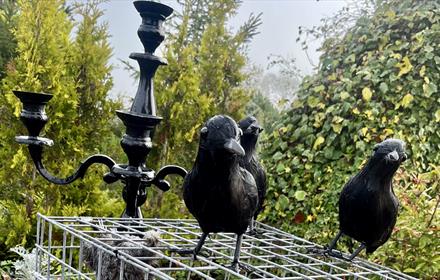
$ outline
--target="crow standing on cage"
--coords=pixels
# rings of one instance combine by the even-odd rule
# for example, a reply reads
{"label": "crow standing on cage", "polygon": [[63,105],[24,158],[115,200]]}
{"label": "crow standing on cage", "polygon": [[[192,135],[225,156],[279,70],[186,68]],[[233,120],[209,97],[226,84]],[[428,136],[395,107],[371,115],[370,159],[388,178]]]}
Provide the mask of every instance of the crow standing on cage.
{"label": "crow standing on cage", "polygon": [[239,143],[241,132],[236,123],[232,118],[222,115],[218,115],[209,119],[201,130],[200,140],[198,152],[193,168],[185,178],[183,195],[186,206],[191,213],[198,221],[203,233],[195,249],[190,251],[195,257],[200,251],[209,233],[226,232],[236,233],[237,237],[235,251],[231,268],[238,272],[242,236],[246,230],[258,206],[258,192],[254,178],[249,172],[239,166],[239,157],[244,155],[245,151]]}
{"label": "crow standing on cage", "polygon": [[255,225],[255,221],[258,215],[263,209],[263,205],[265,198],[267,186],[266,177],[266,173],[264,169],[260,163],[258,158],[256,149],[259,135],[263,129],[261,127],[258,123],[257,119],[253,116],[249,116],[238,122],[239,127],[243,133],[241,137],[240,142],[245,151],[245,155],[241,157],[239,162],[240,166],[250,172],[253,176],[256,182],[258,193],[258,206],[256,211],[250,224],[250,234],[256,234]]}
{"label": "crow standing on cage", "polygon": [[365,247],[367,254],[372,253],[389,239],[396,222],[398,211],[398,200],[394,193],[392,185],[392,178],[402,162],[406,160],[407,156],[405,152],[405,143],[397,139],[388,139],[374,146],[372,155],[366,164],[357,175],[350,179],[341,192],[339,200],[339,216],[340,230],[338,234],[325,251],[325,253],[334,256],[341,257],[343,256],[332,251],[335,247],[338,240],[343,234],[348,236],[360,242],[360,246],[349,258],[350,261],[359,254]]}

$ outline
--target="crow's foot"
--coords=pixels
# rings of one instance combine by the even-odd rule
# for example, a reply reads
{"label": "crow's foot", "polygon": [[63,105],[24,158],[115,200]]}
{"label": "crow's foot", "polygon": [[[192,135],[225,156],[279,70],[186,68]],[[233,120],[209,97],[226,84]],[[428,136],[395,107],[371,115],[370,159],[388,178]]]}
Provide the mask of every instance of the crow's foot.
{"label": "crow's foot", "polygon": [[307,250],[307,253],[315,254],[319,254],[324,255],[328,253],[328,249],[324,246],[324,248],[321,247],[316,245],[316,246],[305,249]]}
{"label": "crow's foot", "polygon": [[211,253],[208,251],[204,249],[200,250],[202,251],[199,251],[198,255],[203,256],[201,257],[207,258],[211,257]]}
{"label": "crow's foot", "polygon": [[227,268],[234,271],[235,272],[239,273],[240,269],[239,266],[240,268],[240,263],[237,261],[233,261],[235,262],[232,262],[230,266],[226,266],[226,268]]}
{"label": "crow's foot", "polygon": [[234,271],[238,273],[241,271],[244,271],[248,273],[251,273],[255,271],[255,269],[248,265],[244,264],[240,262],[232,262],[231,265],[225,267],[227,268]]}
{"label": "crow's foot", "polygon": [[328,256],[337,258],[341,259],[345,261],[351,262],[352,260],[351,258],[343,257],[345,256],[341,253],[343,252],[331,250],[329,250],[328,249],[323,253]]}
{"label": "crow's foot", "polygon": [[257,228],[254,228],[252,229],[247,232],[246,233],[246,234],[251,236],[258,237],[262,236],[264,233],[264,231],[256,229]]}

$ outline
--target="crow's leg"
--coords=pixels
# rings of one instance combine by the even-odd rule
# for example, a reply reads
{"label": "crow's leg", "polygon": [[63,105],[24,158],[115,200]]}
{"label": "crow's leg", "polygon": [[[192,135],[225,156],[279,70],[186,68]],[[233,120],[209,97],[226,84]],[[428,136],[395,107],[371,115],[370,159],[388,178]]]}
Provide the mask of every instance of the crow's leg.
{"label": "crow's leg", "polygon": [[249,231],[246,233],[249,235],[256,235],[257,233],[257,232],[255,228],[255,219],[256,218],[252,217],[250,222],[249,225]]}
{"label": "crow's leg", "polygon": [[334,252],[333,249],[335,249],[338,241],[343,234],[342,231],[339,231],[335,238],[332,240],[328,246],[324,246],[324,251],[321,253],[326,254],[327,254],[334,257],[343,258],[343,257],[342,253],[338,252]]}
{"label": "crow's leg", "polygon": [[257,229],[256,228],[256,220],[253,216],[252,218],[249,225],[249,231],[246,233],[249,235],[258,237],[258,236],[263,234],[265,232]]}
{"label": "crow's leg", "polygon": [[331,252],[336,246],[337,242],[340,238],[342,235],[342,231],[339,231],[337,235],[331,242],[326,249],[327,252]]}
{"label": "crow's leg", "polygon": [[194,260],[196,260],[199,253],[208,235],[208,233],[203,232],[195,248],[193,249],[170,249],[171,252],[175,252],[181,255],[186,255],[193,254]]}
{"label": "crow's leg", "polygon": [[360,243],[362,244],[357,248],[355,252],[353,252],[351,256],[347,259],[350,261],[352,261],[365,247],[366,249],[366,245],[364,243]]}
{"label": "crow's leg", "polygon": [[231,265],[228,267],[232,270],[236,272],[239,272],[239,259],[241,247],[242,239],[243,234],[237,234],[236,244],[233,261]]}
{"label": "crow's leg", "polygon": [[196,259],[197,253],[198,255],[208,235],[208,233],[203,232],[202,235],[199,240],[194,250],[194,259]]}

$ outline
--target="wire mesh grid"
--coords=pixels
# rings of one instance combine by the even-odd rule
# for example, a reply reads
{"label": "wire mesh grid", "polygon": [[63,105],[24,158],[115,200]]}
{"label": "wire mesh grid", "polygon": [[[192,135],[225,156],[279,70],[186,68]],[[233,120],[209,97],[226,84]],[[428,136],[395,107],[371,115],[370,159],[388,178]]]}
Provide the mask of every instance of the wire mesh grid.
{"label": "wire mesh grid", "polygon": [[[240,261],[243,267],[238,273],[229,269],[235,245],[235,235],[225,233],[211,234],[204,246],[203,253],[194,260],[192,256],[176,253],[175,249],[194,249],[201,234],[198,224],[195,220],[167,219],[140,219],[73,217],[51,217],[38,215],[36,253],[36,279],[193,279],[416,279],[407,275],[359,258],[349,262],[315,253],[311,249],[319,245],[261,223],[257,223],[258,236],[243,235]],[[145,231],[157,231],[160,235],[159,242],[153,247],[145,246],[142,239]],[[95,271],[85,264],[84,249],[94,247]],[[113,269],[117,269],[116,273],[103,263],[110,258],[113,263]],[[127,277],[128,273],[134,270],[138,272],[137,276]],[[142,250],[140,254],[134,251]]]}

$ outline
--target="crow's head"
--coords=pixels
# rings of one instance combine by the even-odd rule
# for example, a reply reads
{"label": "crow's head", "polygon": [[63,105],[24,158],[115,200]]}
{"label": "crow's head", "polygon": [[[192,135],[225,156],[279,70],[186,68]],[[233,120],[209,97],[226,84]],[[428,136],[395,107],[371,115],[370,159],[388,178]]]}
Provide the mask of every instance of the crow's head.
{"label": "crow's head", "polygon": [[256,148],[257,143],[259,135],[263,129],[260,126],[256,118],[252,116],[248,116],[242,120],[238,123],[239,128],[243,131],[243,135],[241,137],[241,144],[245,150],[246,154],[247,157],[251,157],[253,155]]}
{"label": "crow's head", "polygon": [[241,130],[242,128],[243,133],[243,137],[251,136],[252,137],[256,137],[260,134],[263,129],[258,123],[257,119],[253,116],[249,116],[239,121],[238,125]]}
{"label": "crow's head", "polygon": [[387,139],[380,143],[375,145],[373,149],[374,152],[373,156],[385,160],[385,162],[392,164],[399,164],[407,159],[407,156],[405,152],[405,142],[401,140],[397,139]]}
{"label": "crow's head", "polygon": [[401,140],[397,139],[387,139],[380,143],[375,145],[373,149],[373,154],[371,160],[372,163],[383,169],[384,172],[387,173],[391,172],[393,174],[397,169],[401,163],[407,159],[407,155],[405,152],[405,142]]}
{"label": "crow's head", "polygon": [[200,133],[200,148],[208,151],[215,157],[234,157],[237,155],[243,156],[245,152],[243,148],[240,144],[240,139],[242,132],[233,119],[228,116],[222,115],[216,115],[208,120],[205,124]]}

